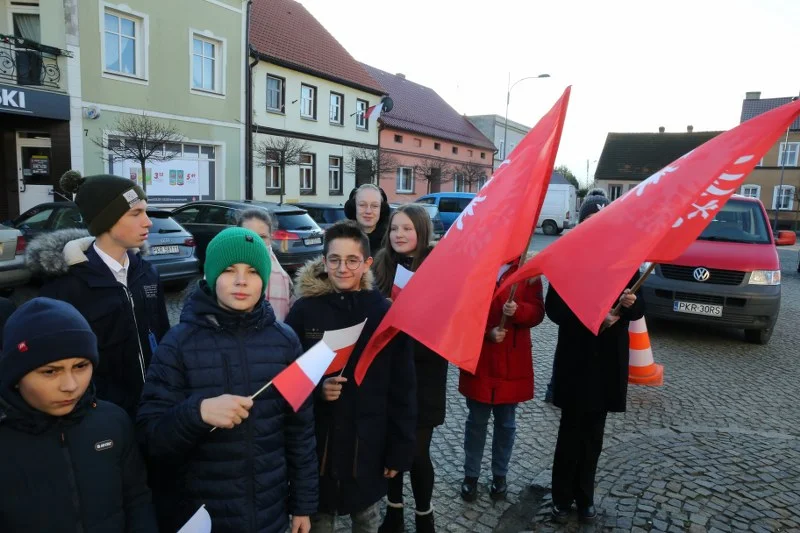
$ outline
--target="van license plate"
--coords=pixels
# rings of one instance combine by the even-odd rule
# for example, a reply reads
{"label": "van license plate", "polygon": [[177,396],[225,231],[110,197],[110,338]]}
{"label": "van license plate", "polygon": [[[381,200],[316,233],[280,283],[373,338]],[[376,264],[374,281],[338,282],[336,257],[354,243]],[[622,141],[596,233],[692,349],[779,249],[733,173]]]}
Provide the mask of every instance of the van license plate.
{"label": "van license plate", "polygon": [[176,254],[180,253],[179,246],[154,246],[151,250],[151,255],[163,255]]}
{"label": "van license plate", "polygon": [[678,301],[674,301],[674,306],[673,308],[675,312],[699,315],[708,316],[721,317],[723,313],[723,306],[719,305],[705,304]]}
{"label": "van license plate", "polygon": [[308,239],[304,239],[304,244],[307,246],[318,245],[322,244],[322,239],[320,238],[306,238]]}

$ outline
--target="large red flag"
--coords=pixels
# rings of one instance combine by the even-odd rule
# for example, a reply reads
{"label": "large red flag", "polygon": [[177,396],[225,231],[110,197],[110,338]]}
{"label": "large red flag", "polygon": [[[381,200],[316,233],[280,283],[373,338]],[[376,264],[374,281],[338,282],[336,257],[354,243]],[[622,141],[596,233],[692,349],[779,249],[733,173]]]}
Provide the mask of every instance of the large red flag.
{"label": "large red flag", "polygon": [[355,371],[356,382],[360,384],[376,355],[398,332],[403,331],[459,367],[474,373],[479,358],[488,312],[500,267],[523,254],[537,219],[551,175],[561,135],[570,93],[568,87],[556,104],[526,136],[457,219],[398,296],[362,353]]}
{"label": "large red flag", "polygon": [[636,270],[646,261],[669,262],[683,253],[713,219],[715,214],[738,189],[746,177],[800,112],[800,100],[760,115],[714,138],[660,170],[616,201],[545,249],[508,279],[498,292],[510,284],[543,273],[576,315],[588,328],[597,333],[606,315]]}

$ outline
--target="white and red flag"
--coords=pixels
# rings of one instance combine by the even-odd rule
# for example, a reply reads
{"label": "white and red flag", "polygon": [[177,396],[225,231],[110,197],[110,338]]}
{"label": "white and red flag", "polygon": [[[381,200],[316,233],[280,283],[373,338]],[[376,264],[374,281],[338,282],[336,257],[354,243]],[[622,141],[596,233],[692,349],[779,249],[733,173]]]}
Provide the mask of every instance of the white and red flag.
{"label": "white and red flag", "polygon": [[325,331],[322,340],[329,347],[336,352],[336,356],[323,375],[327,375],[339,372],[344,369],[366,324],[367,318],[362,322],[350,327],[337,330]]}
{"label": "white and red flag", "polygon": [[405,287],[413,275],[413,272],[407,269],[401,265],[397,265],[397,267],[392,289],[391,294],[392,299],[394,302]]}
{"label": "white and red flag", "polygon": [[360,356],[355,373],[357,383],[361,383],[372,361],[394,336],[403,331],[460,368],[474,373],[480,354],[490,305],[496,285],[497,273],[501,266],[518,258],[525,252],[550,180],[565,118],[570,92],[568,87],[559,100],[503,162],[492,177],[473,199],[404,287],[400,298],[393,304]]}
{"label": "white and red flag", "polygon": [[311,394],[337,355],[338,354],[321,340],[276,376],[271,382],[292,407],[297,412]]}
{"label": "white and red flag", "polygon": [[657,172],[620,198],[546,248],[505,281],[497,292],[503,291],[508,285],[543,273],[576,315],[591,330],[597,334],[604,319],[635,272],[643,262],[661,263],[674,260],[686,250],[714,218],[715,214],[739,188],[755,166],[800,113],[800,100],[762,114],[710,140]]}
{"label": "white and red flag", "polygon": [[378,118],[379,118],[383,108],[383,103],[382,101],[377,104],[369,107],[365,113],[365,120],[374,125],[377,123]]}

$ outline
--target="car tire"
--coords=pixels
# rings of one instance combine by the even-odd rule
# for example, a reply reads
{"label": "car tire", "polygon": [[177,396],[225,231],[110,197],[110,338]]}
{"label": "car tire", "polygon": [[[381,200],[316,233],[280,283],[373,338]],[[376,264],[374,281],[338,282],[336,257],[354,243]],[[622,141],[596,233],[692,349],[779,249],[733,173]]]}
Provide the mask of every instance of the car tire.
{"label": "car tire", "polygon": [[768,343],[771,337],[772,333],[772,328],[768,328],[766,329],[751,329],[745,330],[745,340],[750,343],[755,344],[764,345]]}
{"label": "car tire", "polygon": [[542,223],[542,230],[545,235],[553,236],[558,234],[558,226],[552,221],[548,220]]}

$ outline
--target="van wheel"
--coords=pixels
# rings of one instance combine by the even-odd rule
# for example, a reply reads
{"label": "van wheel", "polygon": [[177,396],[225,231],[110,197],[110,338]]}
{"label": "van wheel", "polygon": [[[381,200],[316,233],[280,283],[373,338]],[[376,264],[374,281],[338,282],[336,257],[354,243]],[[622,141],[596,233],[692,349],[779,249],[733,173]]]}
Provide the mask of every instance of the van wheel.
{"label": "van wheel", "polygon": [[558,234],[558,226],[552,221],[548,220],[542,223],[542,230],[545,235],[550,235],[550,236]]}
{"label": "van wheel", "polygon": [[746,341],[753,344],[757,344],[764,345],[768,343],[771,337],[772,333],[772,327],[767,329],[761,329],[757,330],[753,329],[745,330],[745,337]]}

